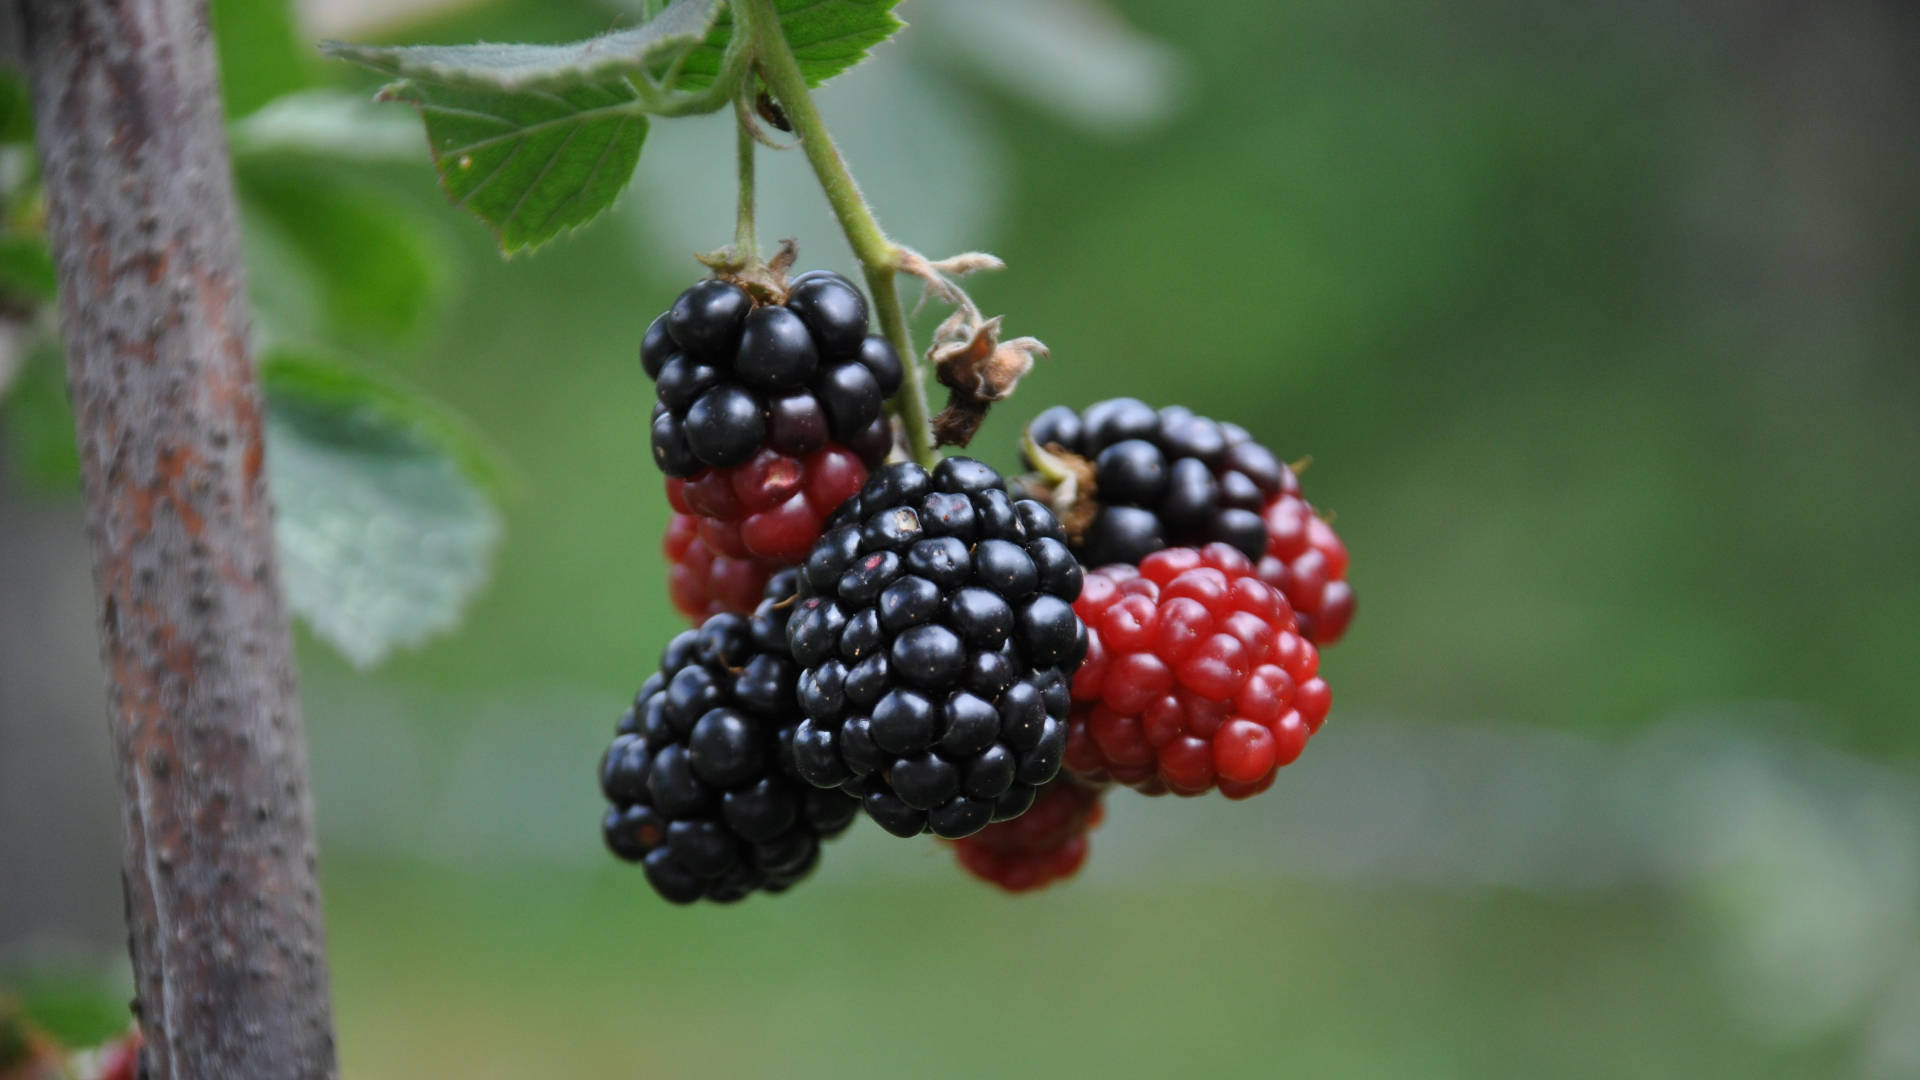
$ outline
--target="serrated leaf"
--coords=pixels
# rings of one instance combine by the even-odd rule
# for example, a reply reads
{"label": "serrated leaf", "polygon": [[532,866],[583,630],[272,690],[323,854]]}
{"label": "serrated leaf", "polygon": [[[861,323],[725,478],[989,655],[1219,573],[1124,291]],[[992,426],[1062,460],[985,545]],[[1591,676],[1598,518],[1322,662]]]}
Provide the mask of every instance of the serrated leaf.
{"label": "serrated leaf", "polygon": [[449,200],[486,221],[506,254],[538,245],[591,219],[611,204],[631,176],[648,128],[646,118],[634,109],[635,91],[623,79],[550,91],[507,93],[412,81],[394,83],[381,92],[382,99],[409,103],[419,108],[425,122],[430,152]]}
{"label": "serrated leaf", "polygon": [[449,435],[459,426],[446,413],[393,385],[321,358],[276,350],[262,361],[262,376],[268,402],[267,437],[269,478],[277,506],[277,529],[285,589],[291,607],[322,637],[359,668],[375,665],[397,648],[416,645],[454,626],[487,577],[502,530],[500,519],[467,457]]}
{"label": "serrated leaf", "polygon": [[320,46],[328,55],[350,60],[395,77],[433,85],[507,92],[600,85],[646,67],[660,57],[699,44],[712,27],[720,0],[678,0],[644,24],[582,41],[558,45],[517,43],[452,46],[361,46],[329,41]]}
{"label": "serrated leaf", "polygon": [[[775,5],[783,31],[809,86],[816,86],[862,62],[872,48],[906,25],[892,12],[900,0],[776,0]],[[710,85],[721,68],[722,57],[732,36],[732,15],[730,10],[722,13],[701,45],[687,53],[676,88],[697,89]]]}

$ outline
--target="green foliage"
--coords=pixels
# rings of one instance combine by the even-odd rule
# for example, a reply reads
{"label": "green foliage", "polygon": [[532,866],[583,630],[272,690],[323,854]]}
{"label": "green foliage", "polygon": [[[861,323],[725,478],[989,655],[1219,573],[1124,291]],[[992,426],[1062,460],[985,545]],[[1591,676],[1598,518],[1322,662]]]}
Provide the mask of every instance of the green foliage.
{"label": "green foliage", "polygon": [[[648,129],[647,114],[712,111],[727,102],[730,88],[717,86],[733,42],[733,19],[717,0],[678,0],[641,25],[564,45],[508,44],[370,46],[326,42],[324,52],[399,78],[380,92],[380,100],[414,104],[425,120],[430,152],[449,199],[492,227],[505,254],[535,247],[593,218],[611,204],[631,176]],[[779,0],[780,23],[810,85],[819,83],[853,66],[904,24],[891,12],[898,0]]]}
{"label": "green foliage", "polygon": [[556,90],[620,80],[628,73],[643,70],[659,58],[699,43],[712,25],[719,0],[679,0],[643,25],[564,45],[482,43],[462,46],[359,46],[336,42],[323,43],[322,50],[334,57],[350,60],[392,76],[434,86],[516,93],[539,90]]}
{"label": "green foliage", "polygon": [[[872,47],[885,40],[905,25],[892,11],[900,0],[775,0],[781,26],[809,85],[814,87],[862,62]],[[704,42],[686,56],[678,85],[688,89],[709,86],[721,70],[722,58],[732,38],[733,18],[730,10],[723,13]]]}
{"label": "green foliage", "polygon": [[128,1004],[130,989],[117,979],[93,978],[49,971],[35,972],[17,979],[11,988],[0,987],[0,1003],[11,994],[17,994],[21,1018],[63,1046],[91,1047],[125,1033],[131,1021]]}
{"label": "green foliage", "polygon": [[284,0],[212,0],[210,7],[220,68],[226,113],[230,117],[244,117],[273,99],[311,85],[311,53],[302,45],[291,4]]}
{"label": "green foliage", "polygon": [[0,143],[30,143],[33,135],[31,103],[24,80],[19,72],[12,70],[0,70]]}
{"label": "green foliage", "polygon": [[609,206],[631,175],[647,131],[647,120],[635,110],[636,92],[625,80],[614,79],[555,90],[508,93],[411,80],[394,83],[382,91],[382,99],[414,104],[424,116],[430,151],[448,198],[488,223],[506,254],[536,246],[587,221]]}
{"label": "green foliage", "polygon": [[7,457],[14,473],[34,488],[50,491],[74,490],[78,483],[79,461],[71,411],[67,397],[63,356],[57,342],[45,341],[30,350],[0,406],[8,448]]}
{"label": "green foliage", "polygon": [[[291,271],[314,292],[311,297],[289,295],[299,288],[276,291],[278,267],[254,267],[265,277],[255,283],[255,297],[269,326],[282,333],[396,336],[414,328],[444,289],[447,255],[431,231],[405,210],[359,183],[317,174],[304,163],[237,160],[236,173],[246,215],[250,255],[269,249],[298,263]],[[293,303],[311,299],[317,309],[303,317],[271,302],[280,296]]]}
{"label": "green foliage", "polygon": [[0,295],[36,302],[46,302],[54,299],[56,288],[55,269],[43,237],[19,234],[0,234]]}
{"label": "green foliage", "polygon": [[357,667],[371,667],[397,647],[412,646],[454,626],[487,575],[502,526],[483,485],[499,475],[475,439],[448,413],[395,385],[323,357],[282,350],[263,358],[262,375],[268,399],[268,464],[275,497],[283,580],[291,607]]}

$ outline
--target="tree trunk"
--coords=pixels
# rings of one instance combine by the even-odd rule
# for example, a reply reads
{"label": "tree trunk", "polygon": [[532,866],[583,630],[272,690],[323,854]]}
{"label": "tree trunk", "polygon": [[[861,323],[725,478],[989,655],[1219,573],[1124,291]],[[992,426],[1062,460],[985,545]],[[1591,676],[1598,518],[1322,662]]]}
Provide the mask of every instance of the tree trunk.
{"label": "tree trunk", "polygon": [[206,0],[13,0],[30,77],[60,294],[122,802],[127,919],[139,1009],[153,1078],[321,1078],[336,1075],[305,746],[263,468],[262,403],[248,344],[249,316]]}

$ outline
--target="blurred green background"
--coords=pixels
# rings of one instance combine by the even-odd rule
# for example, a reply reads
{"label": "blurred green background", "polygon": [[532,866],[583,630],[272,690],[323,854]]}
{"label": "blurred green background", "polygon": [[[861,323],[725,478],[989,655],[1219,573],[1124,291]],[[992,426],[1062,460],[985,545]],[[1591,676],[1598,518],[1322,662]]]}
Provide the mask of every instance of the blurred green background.
{"label": "blurred green background", "polygon": [[[820,99],[889,230],[929,255],[983,247],[1009,263],[972,293],[1053,352],[989,422],[974,450],[1008,468],[1018,425],[1046,405],[1125,393],[1242,422],[1286,458],[1313,457],[1304,485],[1350,545],[1361,614],[1323,663],[1336,698],[1332,722],[1269,795],[1244,805],[1115,797],[1085,874],[1038,897],[1008,899],[964,877],[938,847],[857,830],[793,896],[721,910],[672,910],[600,851],[592,770],[617,714],[674,628],[657,544],[667,510],[647,454],[640,331],[701,270],[689,255],[731,239],[730,131],[724,117],[656,123],[632,189],[610,217],[531,256],[502,262],[483,229],[444,204],[427,166],[330,161],[315,169],[402,205],[430,257],[435,314],[402,334],[368,332],[357,352],[464,411],[513,471],[495,577],[457,631],[362,674],[310,636],[301,641],[344,1072],[348,1077],[1186,1075],[1671,1077],[1920,1076],[1920,634],[1920,139],[1920,14],[1887,2],[1459,3],[905,0],[909,29]],[[0,977],[118,986],[114,820],[92,670],[76,692],[85,815],[72,842],[19,856],[0,877],[53,882],[0,933]],[[567,40],[615,25],[620,7],[586,0],[510,0],[370,22],[356,4],[307,4],[301,33],[379,40]],[[847,253],[794,154],[764,154],[762,237],[798,236],[805,265],[847,266]],[[52,537],[79,535],[72,500],[12,490],[6,513]],[[358,73],[314,62],[314,78],[371,89]],[[17,625],[7,650],[30,658],[35,637]],[[15,800],[0,832],[24,829],[30,813]],[[229,15],[223,33],[272,32]]]}

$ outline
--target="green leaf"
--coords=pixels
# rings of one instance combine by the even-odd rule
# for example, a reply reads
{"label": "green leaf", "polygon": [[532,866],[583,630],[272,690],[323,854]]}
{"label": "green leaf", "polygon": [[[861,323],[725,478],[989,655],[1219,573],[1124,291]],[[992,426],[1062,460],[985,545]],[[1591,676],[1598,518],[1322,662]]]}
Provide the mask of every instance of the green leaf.
{"label": "green leaf", "polygon": [[358,667],[371,667],[398,647],[413,646],[454,626],[488,575],[503,526],[484,485],[496,474],[458,420],[406,390],[330,359],[278,350],[263,359],[262,376],[268,403],[267,435],[269,479],[277,506],[278,541],[289,605],[321,636]]}
{"label": "green leaf", "polygon": [[[862,62],[871,48],[890,37],[905,25],[892,11],[900,0],[776,0],[775,4],[783,30],[809,86],[816,86]],[[710,85],[721,69],[722,57],[732,35],[732,17],[730,11],[723,12],[702,44],[686,55],[676,88],[699,89]]]}
{"label": "green leaf", "polygon": [[356,62],[387,74],[422,84],[504,92],[563,89],[604,84],[642,70],[657,59],[699,44],[712,26],[720,0],[677,0],[646,24],[563,45],[513,43],[454,46],[361,46],[329,41],[320,46],[328,55]]}
{"label": "green leaf", "polygon": [[[245,159],[236,161],[236,178],[247,226],[250,257],[268,242],[294,257],[316,296],[291,295],[268,276],[255,284],[254,294],[270,327],[281,334],[335,338],[341,330],[388,338],[411,330],[444,293],[446,254],[436,235],[404,207],[372,187],[316,174],[307,161]],[[317,300],[318,325],[293,316],[274,304],[275,298],[292,299],[300,310]]]}
{"label": "green leaf", "polygon": [[227,116],[240,118],[278,97],[312,85],[311,54],[302,43],[290,0],[212,0],[209,12],[214,29]]}
{"label": "green leaf", "polygon": [[7,456],[16,475],[31,486],[48,492],[78,490],[80,467],[72,414],[67,395],[63,352],[57,342],[46,339],[30,349],[0,408],[8,450]]}
{"label": "green leaf", "polygon": [[411,81],[394,83],[381,92],[382,100],[404,101],[419,108],[425,121],[430,152],[449,200],[477,215],[492,228],[505,254],[536,246],[588,221],[610,205],[633,173],[648,127],[646,118],[637,111],[635,90],[622,79],[547,92],[505,93]]}

